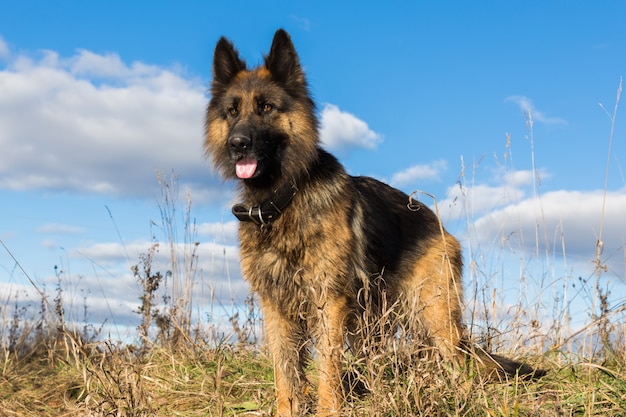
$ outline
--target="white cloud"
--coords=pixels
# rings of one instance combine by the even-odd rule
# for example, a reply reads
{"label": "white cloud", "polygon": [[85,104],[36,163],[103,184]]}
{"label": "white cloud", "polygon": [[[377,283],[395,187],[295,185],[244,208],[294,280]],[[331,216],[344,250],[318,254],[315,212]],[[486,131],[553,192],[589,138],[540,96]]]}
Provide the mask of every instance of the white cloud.
{"label": "white cloud", "polygon": [[478,181],[472,180],[471,184],[462,184],[458,183],[448,189],[445,198],[439,204],[441,210],[447,218],[465,217],[469,215],[472,219],[511,204],[515,204],[524,199],[532,192],[534,183],[538,188],[543,180],[550,179],[551,175],[545,168],[539,168],[533,178],[533,170],[510,170],[504,171],[497,169],[492,171],[492,178],[488,181]]}
{"label": "white cloud", "polygon": [[[566,251],[579,256],[591,259],[595,256],[595,246],[600,235],[601,213],[603,197],[603,191],[586,192],[565,190],[547,192],[540,197],[525,198],[516,203],[512,203],[483,215],[474,222],[478,235],[487,236],[499,235],[513,237],[526,245],[531,249],[536,247],[552,249],[561,247],[563,238]],[[626,211],[626,190],[607,192],[602,239],[606,255],[623,252],[626,230],[623,226],[623,215]]]}
{"label": "white cloud", "polygon": [[238,229],[239,221],[229,221],[227,222],[203,223],[198,225],[197,232],[198,236],[212,238],[215,242],[232,243],[236,242],[238,237]]}
{"label": "white cloud", "polygon": [[[502,172],[489,183],[479,182],[469,185],[456,185],[450,188],[445,199],[439,203],[439,209],[445,224],[455,225],[454,219],[463,219],[464,224],[456,234],[476,248],[508,248],[518,260],[525,254],[529,256],[550,254],[549,257],[563,257],[563,251],[568,262],[576,265],[576,274],[583,275],[593,268],[591,262],[595,256],[595,248],[600,235],[601,213],[604,196],[603,190],[584,191],[574,190],[559,190],[537,193],[533,192],[532,170]],[[608,191],[606,195],[606,207],[602,229],[603,254],[602,258],[615,275],[623,278],[626,266],[626,230],[623,226],[623,215],[626,211],[626,189]],[[543,177],[548,178],[549,174],[541,171]]]}
{"label": "white cloud", "polygon": [[547,116],[544,112],[539,110],[534,106],[533,102],[530,98],[523,96],[515,96],[510,96],[505,99],[506,102],[512,102],[518,105],[520,109],[527,117],[531,117],[533,121],[545,124],[556,125],[566,125],[567,121],[561,118]]}
{"label": "white cloud", "polygon": [[0,60],[4,60],[9,58],[10,54],[10,52],[9,48],[7,44],[1,35],[0,36]]}
{"label": "white cloud", "polygon": [[[178,276],[168,276],[163,284],[168,286],[169,295],[176,297],[175,291],[185,291],[189,285],[193,287],[191,294],[195,306],[201,310],[232,303],[243,303],[249,292],[248,286],[241,277],[238,255],[239,251],[233,236],[221,237],[218,231],[213,241],[202,240],[199,245],[178,243],[171,248],[168,242],[161,242],[153,256],[151,264],[152,273],[160,272],[165,276],[167,271],[173,271],[175,261]],[[124,244],[116,242],[95,242],[72,248],[68,252],[73,266],[72,270],[76,271],[82,263],[91,264],[93,270],[104,271],[94,275],[88,272],[81,275],[80,287],[101,298],[106,298],[112,304],[126,306],[113,314],[126,314],[137,308],[140,291],[137,278],[132,275],[130,266],[138,265],[141,274],[144,266],[140,263],[140,254],[146,254],[154,243],[146,240],[138,240]],[[196,256],[196,260],[192,262],[192,254]],[[90,268],[82,267],[86,272]],[[226,224],[226,230],[231,228]]]}
{"label": "white cloud", "polygon": [[36,229],[36,232],[44,234],[70,234],[70,235],[83,233],[85,230],[84,228],[72,225],[59,223],[47,223]]}
{"label": "white cloud", "polygon": [[425,180],[438,180],[441,173],[447,169],[447,163],[444,159],[443,160],[435,161],[429,164],[414,165],[402,171],[395,173],[392,177],[390,182],[392,186],[401,187],[414,184],[417,182]]}
{"label": "white cloud", "polygon": [[211,177],[209,164],[203,156],[203,117],[207,100],[203,83],[188,78],[175,70],[148,65],[138,62],[127,65],[115,54],[100,55],[83,50],[68,58],[60,58],[55,52],[45,51],[37,58],[21,55],[11,58],[5,68],[0,70],[0,148],[0,187],[15,190],[56,190],[146,197],[158,193],[154,170],[173,171],[181,177],[181,182],[193,188],[222,188],[222,184]]}
{"label": "white cloud", "polygon": [[381,135],[371,130],[366,123],[352,114],[341,110],[336,105],[330,104],[325,104],[321,114],[321,125],[320,134],[322,143],[329,149],[334,150],[342,150],[348,148],[357,147],[370,149],[374,149],[381,143],[383,139]]}
{"label": "white cloud", "polygon": [[508,188],[500,185],[478,184],[473,184],[469,187],[458,185],[449,188],[447,192],[446,198],[439,202],[439,208],[444,218],[463,218],[467,215],[474,218],[501,206],[513,198],[520,198],[524,196],[525,190],[514,188]]}
{"label": "white cloud", "polygon": [[151,67],[143,65],[139,63],[133,63],[130,68],[125,65],[117,54],[109,53],[101,55],[85,50],[79,50],[76,56],[72,57],[66,64],[71,70],[72,74],[88,77],[97,77],[115,79],[121,79],[151,76],[157,75],[161,70],[157,67]]}
{"label": "white cloud", "polygon": [[[517,187],[531,185],[533,182],[533,170],[517,170],[517,171],[504,172],[502,179],[504,184],[514,187]],[[547,173],[539,175],[544,178],[547,178],[548,174]]]}

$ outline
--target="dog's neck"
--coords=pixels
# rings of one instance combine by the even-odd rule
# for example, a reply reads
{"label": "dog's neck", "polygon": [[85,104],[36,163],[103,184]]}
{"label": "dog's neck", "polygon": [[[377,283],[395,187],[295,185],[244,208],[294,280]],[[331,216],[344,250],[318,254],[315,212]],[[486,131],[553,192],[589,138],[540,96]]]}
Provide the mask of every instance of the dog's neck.
{"label": "dog's neck", "polygon": [[239,221],[246,222],[251,221],[262,227],[269,227],[273,221],[279,218],[282,213],[291,202],[298,190],[294,183],[288,183],[274,190],[270,197],[265,201],[258,205],[250,206],[243,204],[237,204],[232,207],[232,212]]}

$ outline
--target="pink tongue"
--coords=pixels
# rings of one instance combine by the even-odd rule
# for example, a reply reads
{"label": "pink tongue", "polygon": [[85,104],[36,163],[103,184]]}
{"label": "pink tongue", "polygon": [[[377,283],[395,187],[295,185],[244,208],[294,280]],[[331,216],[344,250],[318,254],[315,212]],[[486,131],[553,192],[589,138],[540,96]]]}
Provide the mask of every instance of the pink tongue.
{"label": "pink tongue", "polygon": [[244,158],[236,162],[236,176],[242,179],[246,179],[251,178],[254,174],[256,170],[257,166],[257,160],[252,158]]}

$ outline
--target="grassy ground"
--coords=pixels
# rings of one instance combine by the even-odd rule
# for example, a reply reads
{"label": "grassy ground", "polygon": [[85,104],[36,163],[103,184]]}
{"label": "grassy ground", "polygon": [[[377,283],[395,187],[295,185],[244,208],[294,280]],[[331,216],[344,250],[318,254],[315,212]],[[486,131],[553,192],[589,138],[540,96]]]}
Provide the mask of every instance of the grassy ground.
{"label": "grassy ground", "polygon": [[[3,350],[0,379],[0,416],[270,416],[274,405],[273,371],[266,350],[260,345],[246,343],[183,339],[158,343],[147,340],[137,345],[115,345],[107,342],[85,341],[83,336],[63,329],[49,330],[44,337],[35,337],[36,331],[13,346],[13,351]],[[503,383],[487,383],[472,371],[471,363],[463,370],[448,368],[446,364],[430,359],[418,359],[396,344],[391,344],[377,356],[362,362],[346,356],[346,370],[352,384],[360,389],[349,392],[344,411],[345,416],[611,416],[626,415],[626,353],[617,341],[593,361],[557,350],[522,358],[549,371],[548,375],[539,381],[523,381],[515,378]],[[310,369],[313,384],[316,369]]]}

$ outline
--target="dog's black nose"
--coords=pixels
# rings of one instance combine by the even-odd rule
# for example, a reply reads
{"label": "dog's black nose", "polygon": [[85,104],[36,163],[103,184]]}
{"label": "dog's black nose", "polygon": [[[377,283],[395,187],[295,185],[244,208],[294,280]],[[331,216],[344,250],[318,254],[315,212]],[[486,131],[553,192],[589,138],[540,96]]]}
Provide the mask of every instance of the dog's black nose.
{"label": "dog's black nose", "polygon": [[249,137],[241,135],[237,135],[229,138],[228,142],[230,147],[235,151],[243,151],[247,149],[250,145],[251,144],[251,140]]}

